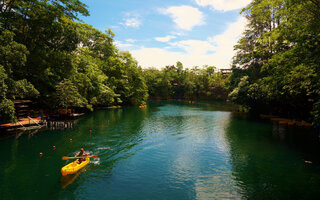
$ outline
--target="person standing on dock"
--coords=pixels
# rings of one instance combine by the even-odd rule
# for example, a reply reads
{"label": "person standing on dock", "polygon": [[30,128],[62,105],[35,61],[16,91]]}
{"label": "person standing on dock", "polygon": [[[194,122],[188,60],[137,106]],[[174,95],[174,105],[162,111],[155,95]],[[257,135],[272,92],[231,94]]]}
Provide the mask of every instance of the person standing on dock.
{"label": "person standing on dock", "polygon": [[[85,149],[81,148],[79,153],[74,156],[77,157],[86,157],[90,154],[84,152],[84,150]],[[76,162],[79,164],[84,161],[85,161],[86,158],[79,158]]]}

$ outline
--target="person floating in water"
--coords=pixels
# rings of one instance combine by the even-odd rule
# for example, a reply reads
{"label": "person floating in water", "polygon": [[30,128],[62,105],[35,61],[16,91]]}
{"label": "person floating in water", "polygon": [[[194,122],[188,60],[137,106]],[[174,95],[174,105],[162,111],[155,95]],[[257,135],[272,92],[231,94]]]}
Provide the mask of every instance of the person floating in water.
{"label": "person floating in water", "polygon": [[[86,157],[90,154],[84,152],[84,150],[85,149],[81,148],[79,153],[74,156],[77,157]],[[76,162],[79,164],[87,159],[85,158],[79,158]]]}

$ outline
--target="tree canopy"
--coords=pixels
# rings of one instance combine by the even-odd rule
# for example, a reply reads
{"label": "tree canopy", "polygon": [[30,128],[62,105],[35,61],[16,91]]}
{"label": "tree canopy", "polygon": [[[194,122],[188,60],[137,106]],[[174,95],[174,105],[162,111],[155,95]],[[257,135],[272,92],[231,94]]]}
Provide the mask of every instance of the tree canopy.
{"label": "tree canopy", "polygon": [[287,0],[254,0],[245,8],[241,12],[248,20],[249,24],[243,36],[235,47],[237,53],[233,61],[233,72],[230,81],[233,90],[230,96],[233,101],[243,105],[250,109],[254,112],[278,114],[284,116],[311,121],[315,124],[320,124],[319,117],[320,112],[319,108],[320,96],[320,48],[319,44],[320,40],[320,28],[319,24],[320,16],[320,5],[319,1],[307,0],[303,1]]}
{"label": "tree canopy", "polygon": [[55,109],[61,107],[83,107],[91,110],[96,107],[100,107],[116,105],[138,105],[143,104],[147,101],[148,97],[156,99],[191,99],[226,100],[229,94],[230,99],[256,113],[268,113],[311,121],[316,125],[320,125],[320,28],[319,24],[320,16],[320,2],[313,0],[254,0],[245,8],[241,12],[247,19],[249,23],[246,30],[235,47],[237,53],[233,59],[231,76],[220,73],[214,66],[184,68],[183,63],[178,61],[176,65],[166,66],[161,70],[153,68],[142,69],[128,51],[119,51],[114,44],[114,34],[110,29],[102,32],[87,24],[81,22],[79,16],[89,16],[87,6],[79,0],[4,0],[0,2],[0,122],[16,121],[13,99],[29,99],[36,98],[50,109]]}
{"label": "tree canopy", "polygon": [[223,75],[219,72],[215,72],[216,68],[213,66],[203,66],[202,68],[196,67],[183,69],[183,64],[178,61],[175,66],[167,66],[161,70],[155,69],[154,68],[144,69],[144,75],[148,86],[149,92],[150,97],[156,99],[168,99],[172,98],[177,99],[186,99],[193,100],[191,99],[214,100],[226,100],[228,95],[229,75]]}
{"label": "tree canopy", "polygon": [[78,0],[49,0],[45,1],[39,0],[6,0],[0,2],[0,82],[1,86],[0,93],[0,122],[12,121],[16,120],[12,99],[26,99],[39,97],[41,102],[51,109],[59,107],[85,107],[91,110],[96,106],[107,106],[119,104],[136,105],[145,103],[148,97],[147,89],[141,69],[129,52],[122,52],[117,49],[113,40],[114,35],[110,29],[104,33],[87,24],[79,22],[79,15],[85,16],[89,15],[86,5]]}

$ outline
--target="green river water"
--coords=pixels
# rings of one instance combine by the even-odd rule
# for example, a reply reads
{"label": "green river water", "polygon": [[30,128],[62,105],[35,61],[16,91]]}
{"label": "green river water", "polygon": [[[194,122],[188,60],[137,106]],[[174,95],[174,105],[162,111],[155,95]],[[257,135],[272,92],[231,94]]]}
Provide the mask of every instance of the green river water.
{"label": "green river water", "polygon": [[[320,199],[320,148],[319,139],[311,130],[294,127],[284,127],[274,124],[267,120],[252,119],[245,115],[224,110],[220,107],[162,101],[164,102],[150,102],[145,110],[132,107],[120,109],[101,110],[90,113],[75,121],[72,129],[46,130],[31,134],[15,135],[11,137],[0,137],[0,151],[2,155],[0,163],[0,199],[126,199],[284,199]],[[62,161],[61,156],[73,156],[82,147],[92,154],[100,156],[77,174],[62,177],[59,169],[71,161]],[[41,151],[43,156],[38,156]]]}

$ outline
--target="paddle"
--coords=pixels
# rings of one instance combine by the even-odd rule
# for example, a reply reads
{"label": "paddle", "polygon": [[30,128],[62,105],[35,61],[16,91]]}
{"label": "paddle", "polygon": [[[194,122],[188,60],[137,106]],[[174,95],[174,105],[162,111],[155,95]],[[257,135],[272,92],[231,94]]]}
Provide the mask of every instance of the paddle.
{"label": "paddle", "polygon": [[64,156],[63,155],[62,160],[74,159],[83,158],[96,158],[99,156],[97,155],[91,155],[93,156],[81,157],[70,157]]}

